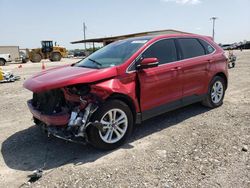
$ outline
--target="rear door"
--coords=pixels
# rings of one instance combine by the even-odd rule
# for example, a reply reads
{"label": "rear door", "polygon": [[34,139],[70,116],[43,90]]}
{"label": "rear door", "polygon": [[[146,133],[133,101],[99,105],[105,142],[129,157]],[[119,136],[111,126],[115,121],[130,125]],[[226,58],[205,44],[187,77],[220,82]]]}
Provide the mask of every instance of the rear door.
{"label": "rear door", "polygon": [[181,79],[183,83],[183,98],[188,100],[193,98],[205,93],[208,83],[210,64],[213,60],[211,56],[207,54],[206,50],[202,44],[199,40],[200,39],[192,38],[179,38],[181,39],[177,39],[181,55],[182,60],[181,68],[182,66],[182,72]]}
{"label": "rear door", "polygon": [[171,104],[175,105],[179,105],[178,102],[180,103],[179,99],[181,99],[182,93],[182,84],[179,78],[179,62],[176,62],[178,59],[176,47],[174,39],[164,39],[155,43],[148,48],[142,55],[143,58],[157,58],[159,61],[159,66],[157,67],[145,69],[138,71],[138,76],[140,83],[140,104],[142,112],[143,119],[147,119],[155,115],[162,113],[167,109],[164,109],[172,106],[165,105],[174,101],[176,102]]}

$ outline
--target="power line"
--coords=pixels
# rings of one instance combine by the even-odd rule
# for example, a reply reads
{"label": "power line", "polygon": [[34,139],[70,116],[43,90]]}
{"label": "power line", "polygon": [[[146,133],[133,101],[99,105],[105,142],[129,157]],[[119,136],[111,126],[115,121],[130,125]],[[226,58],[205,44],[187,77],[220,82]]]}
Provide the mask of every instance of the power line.
{"label": "power line", "polygon": [[[87,28],[85,22],[83,22],[83,28],[84,36],[84,40],[86,40],[86,30]],[[84,43],[84,47],[86,51],[86,43]]]}
{"label": "power line", "polygon": [[209,19],[213,21],[213,30],[212,35],[214,41],[215,39],[215,22],[217,18],[218,20],[218,17],[212,17]]}

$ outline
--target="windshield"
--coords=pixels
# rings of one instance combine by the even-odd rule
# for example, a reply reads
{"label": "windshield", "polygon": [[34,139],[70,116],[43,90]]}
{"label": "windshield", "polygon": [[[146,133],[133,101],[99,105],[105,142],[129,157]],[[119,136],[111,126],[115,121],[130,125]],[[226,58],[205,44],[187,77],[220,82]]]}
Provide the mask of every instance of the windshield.
{"label": "windshield", "polygon": [[129,58],[141,47],[148,41],[148,39],[144,39],[140,38],[141,39],[132,39],[114,42],[104,47],[87,57],[76,64],[73,66],[83,67],[94,68],[98,68],[98,69],[116,66],[119,65],[123,63]]}

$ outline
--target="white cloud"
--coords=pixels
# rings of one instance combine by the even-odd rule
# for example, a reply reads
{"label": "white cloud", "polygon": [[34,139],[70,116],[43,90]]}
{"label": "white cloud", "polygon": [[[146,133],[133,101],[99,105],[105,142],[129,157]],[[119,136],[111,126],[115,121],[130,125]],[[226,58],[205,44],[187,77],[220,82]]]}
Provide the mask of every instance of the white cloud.
{"label": "white cloud", "polygon": [[201,1],[199,0],[163,0],[161,1],[168,2],[175,2],[175,3],[184,5],[187,4],[191,4],[195,5],[201,3]]}

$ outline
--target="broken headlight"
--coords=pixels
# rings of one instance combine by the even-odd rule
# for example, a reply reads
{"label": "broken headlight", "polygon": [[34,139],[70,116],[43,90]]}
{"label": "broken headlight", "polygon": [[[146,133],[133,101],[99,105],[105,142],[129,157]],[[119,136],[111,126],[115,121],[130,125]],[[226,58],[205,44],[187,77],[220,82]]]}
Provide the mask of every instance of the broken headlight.
{"label": "broken headlight", "polygon": [[70,93],[78,95],[83,96],[89,93],[90,91],[90,86],[83,84],[79,84],[75,85],[69,86],[67,88]]}

